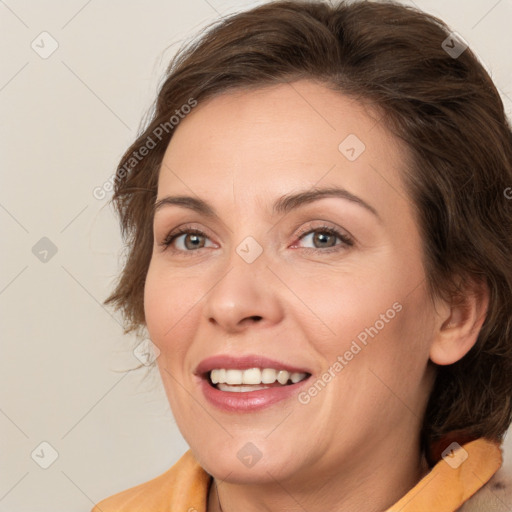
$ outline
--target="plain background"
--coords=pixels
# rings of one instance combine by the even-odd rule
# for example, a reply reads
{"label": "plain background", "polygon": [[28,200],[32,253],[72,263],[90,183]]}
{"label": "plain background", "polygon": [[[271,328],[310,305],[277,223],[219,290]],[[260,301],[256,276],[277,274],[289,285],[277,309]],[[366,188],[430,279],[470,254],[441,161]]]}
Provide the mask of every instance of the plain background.
{"label": "plain background", "polygon": [[[119,318],[101,306],[119,269],[119,258],[122,247],[118,226],[107,199],[99,200],[93,196],[94,187],[101,187],[111,176],[122,153],[134,139],[168,61],[180,44],[218,17],[262,2],[210,0],[164,1],[88,0],[48,1],[0,0],[0,29],[2,64],[0,71],[0,126],[2,185],[0,191],[0,216],[3,246],[0,279],[0,306],[2,310],[2,343],[0,405],[0,512],[88,512],[98,500],[154,477],[169,468],[187,448],[173,420],[156,372],[145,378],[146,370],[122,372],[138,363],[132,352],[136,339],[122,334]],[[512,0],[415,0],[417,6],[440,17],[465,38],[490,71],[501,92],[509,116],[512,112],[512,58]],[[49,443],[58,452],[58,459],[47,469],[42,469],[31,456],[34,450],[42,462],[52,454],[42,441]],[[52,49],[53,39],[59,46],[47,59],[40,56]],[[512,453],[512,443],[509,436],[507,454]]]}

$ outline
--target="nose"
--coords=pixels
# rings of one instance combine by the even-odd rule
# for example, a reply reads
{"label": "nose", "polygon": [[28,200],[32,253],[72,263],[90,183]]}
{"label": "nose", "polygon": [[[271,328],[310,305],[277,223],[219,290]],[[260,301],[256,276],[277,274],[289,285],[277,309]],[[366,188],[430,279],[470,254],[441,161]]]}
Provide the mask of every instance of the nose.
{"label": "nose", "polygon": [[266,327],[279,323],[283,317],[283,307],[279,292],[279,281],[267,267],[264,258],[260,257],[255,262],[247,263],[235,253],[223,274],[213,286],[205,298],[203,313],[211,325],[228,333],[242,332],[251,326]]}

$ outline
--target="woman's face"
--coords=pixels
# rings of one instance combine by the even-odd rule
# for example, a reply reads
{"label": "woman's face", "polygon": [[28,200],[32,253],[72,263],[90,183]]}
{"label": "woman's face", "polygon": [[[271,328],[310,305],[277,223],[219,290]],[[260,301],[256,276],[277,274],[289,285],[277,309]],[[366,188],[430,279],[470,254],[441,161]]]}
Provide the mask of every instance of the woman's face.
{"label": "woman's face", "polygon": [[[433,381],[428,362],[435,320],[425,281],[420,237],[411,202],[400,178],[406,164],[402,146],[361,104],[309,80],[248,92],[228,93],[201,104],[180,122],[166,152],[160,173],[154,225],[155,244],[145,287],[145,313],[150,336],[161,352],[157,363],[177,424],[202,466],[214,476],[236,482],[311,481],[312,476],[323,479],[344,467],[372,471],[380,461],[418,453],[418,436],[425,404]],[[210,377],[226,381],[213,388]]]}

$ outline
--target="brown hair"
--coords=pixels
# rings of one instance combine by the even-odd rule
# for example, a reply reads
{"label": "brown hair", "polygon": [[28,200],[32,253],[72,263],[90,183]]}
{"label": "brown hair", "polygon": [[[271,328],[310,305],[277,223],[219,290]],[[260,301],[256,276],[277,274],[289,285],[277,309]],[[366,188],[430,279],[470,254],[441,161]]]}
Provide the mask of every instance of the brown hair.
{"label": "brown hair", "polygon": [[[507,200],[505,191],[512,185],[512,135],[498,91],[470,48],[458,56],[449,55],[442,45],[450,30],[437,18],[394,2],[344,2],[334,6],[323,2],[277,1],[220,20],[198,40],[181,51],[172,61],[146,128],[124,155],[118,167],[113,200],[118,211],[128,256],[116,287],[107,301],[123,311],[127,332],[144,327],[143,289],[153,247],[152,218],[160,165],[174,128],[170,118],[188,104],[199,103],[232,89],[259,87],[305,78],[320,81],[333,89],[379,108],[388,129],[406,143],[411,159],[405,181],[415,206],[424,243],[424,262],[431,293],[453,299],[468,293],[470,282],[484,279],[490,291],[490,305],[476,345],[465,357],[453,365],[437,367],[437,376],[424,419],[423,440],[429,446],[457,430],[464,430],[463,438],[485,437],[500,441],[511,421],[512,359],[512,214],[512,200]],[[133,158],[150,140],[156,145],[142,158]],[[455,46],[454,40],[447,39],[450,48]]]}

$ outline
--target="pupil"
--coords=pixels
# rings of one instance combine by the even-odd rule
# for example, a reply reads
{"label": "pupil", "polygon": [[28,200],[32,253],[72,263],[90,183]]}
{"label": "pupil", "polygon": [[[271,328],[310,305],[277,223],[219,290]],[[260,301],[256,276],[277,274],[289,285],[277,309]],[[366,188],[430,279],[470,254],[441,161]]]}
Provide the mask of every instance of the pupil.
{"label": "pupil", "polygon": [[203,246],[201,244],[201,242],[200,235],[192,234],[187,236],[185,240],[185,245],[186,245],[188,249],[192,249]]}
{"label": "pupil", "polygon": [[[327,242],[329,238],[333,239],[333,236],[330,234],[323,232],[325,233],[318,233],[315,237],[315,245],[317,241],[318,243],[319,241],[320,245],[325,244],[322,246],[326,246],[326,242]],[[327,244],[328,247],[330,247],[334,244],[330,243],[332,244]]]}

